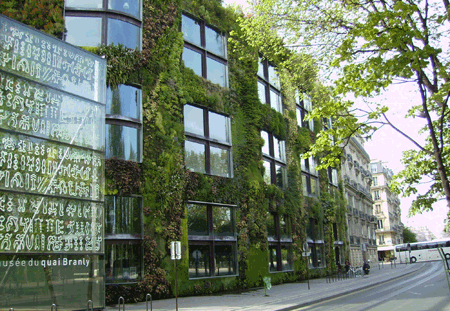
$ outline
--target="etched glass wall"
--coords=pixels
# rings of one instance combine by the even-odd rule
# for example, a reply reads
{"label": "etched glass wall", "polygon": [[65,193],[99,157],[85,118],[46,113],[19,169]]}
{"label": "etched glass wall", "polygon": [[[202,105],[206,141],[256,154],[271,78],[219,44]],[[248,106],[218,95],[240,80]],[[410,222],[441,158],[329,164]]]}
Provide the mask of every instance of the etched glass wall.
{"label": "etched glass wall", "polygon": [[86,308],[88,300],[92,300],[94,307],[104,307],[104,199],[103,195],[104,179],[106,72],[105,60],[0,15],[0,308],[19,310],[49,309],[52,304],[56,304],[59,310],[73,310]]}

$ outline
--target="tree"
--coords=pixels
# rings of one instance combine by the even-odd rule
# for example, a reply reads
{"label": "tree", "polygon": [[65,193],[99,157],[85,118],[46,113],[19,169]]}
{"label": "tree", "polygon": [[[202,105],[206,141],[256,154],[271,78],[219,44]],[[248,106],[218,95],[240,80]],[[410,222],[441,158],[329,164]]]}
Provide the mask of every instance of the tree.
{"label": "tree", "polygon": [[411,243],[418,242],[416,234],[408,227],[404,227],[403,230],[403,242],[406,243]]}
{"label": "tree", "polygon": [[[339,165],[342,155],[342,150],[352,136],[358,135],[368,139],[380,127],[389,126],[414,143],[417,149],[405,151],[403,161],[408,166],[395,177],[392,188],[406,196],[419,193],[417,186],[426,175],[431,182],[429,190],[419,195],[410,208],[412,214],[432,209],[432,203],[445,198],[450,209],[449,156],[449,119],[448,100],[450,96],[450,80],[448,38],[450,34],[449,0],[340,0],[336,1],[322,0],[261,0],[253,8],[253,15],[239,19],[243,35],[264,54],[272,55],[279,53],[268,46],[279,36],[284,44],[299,53],[310,53],[322,68],[322,72],[330,73],[334,67],[337,78],[330,80],[332,93],[327,97],[313,87],[305,89],[299,83],[299,88],[313,96],[315,108],[310,118],[320,119],[326,117],[333,118],[333,128],[322,130],[306,157],[317,154],[323,155],[320,168]],[[426,143],[422,145],[390,121],[387,115],[388,107],[376,101],[375,96],[381,94],[388,86],[398,83],[413,85],[417,97],[405,117],[424,120],[426,126],[418,126],[417,131],[426,135]],[[285,58],[281,65],[289,70],[290,62]],[[367,109],[356,103],[365,102]],[[292,79],[299,79],[294,74]]]}

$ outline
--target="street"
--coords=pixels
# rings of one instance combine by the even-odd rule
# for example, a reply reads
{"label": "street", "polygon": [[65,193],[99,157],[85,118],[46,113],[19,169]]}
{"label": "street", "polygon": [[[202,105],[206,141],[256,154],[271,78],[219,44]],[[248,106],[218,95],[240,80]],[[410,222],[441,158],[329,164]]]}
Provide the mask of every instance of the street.
{"label": "street", "polygon": [[449,290],[441,261],[433,261],[425,264],[423,269],[419,270],[415,273],[382,283],[375,286],[350,293],[337,298],[325,300],[321,302],[316,303],[294,310],[371,310],[375,311],[388,310],[406,310],[410,311],[423,310],[450,310]]}

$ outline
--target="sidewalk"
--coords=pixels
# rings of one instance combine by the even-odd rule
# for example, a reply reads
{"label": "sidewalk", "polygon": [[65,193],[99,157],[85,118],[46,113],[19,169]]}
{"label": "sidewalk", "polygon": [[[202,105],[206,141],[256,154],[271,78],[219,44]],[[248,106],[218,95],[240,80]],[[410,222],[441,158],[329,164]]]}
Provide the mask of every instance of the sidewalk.
{"label": "sidewalk", "polygon": [[[396,267],[386,264],[380,270],[378,264],[372,265],[370,275],[362,277],[347,279],[328,283],[326,278],[310,280],[310,291],[306,281],[299,283],[291,283],[272,286],[271,290],[267,291],[268,296],[264,296],[264,289],[260,289],[239,294],[228,294],[217,296],[202,296],[184,297],[178,298],[178,310],[203,311],[215,311],[262,310],[260,311],[290,310],[329,298],[342,295],[350,292],[372,286],[416,271],[427,265],[427,263],[418,263],[410,265],[397,264]],[[153,301],[153,311],[161,311],[176,310],[176,298]],[[133,304],[125,304],[125,310],[146,310],[146,302]],[[119,310],[118,306],[114,307],[108,307],[104,310],[110,311]]]}

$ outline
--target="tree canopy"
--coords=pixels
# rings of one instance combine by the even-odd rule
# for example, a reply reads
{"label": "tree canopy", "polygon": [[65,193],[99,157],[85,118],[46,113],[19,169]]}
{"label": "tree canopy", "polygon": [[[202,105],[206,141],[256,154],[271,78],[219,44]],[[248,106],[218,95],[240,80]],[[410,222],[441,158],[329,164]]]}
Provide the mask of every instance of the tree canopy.
{"label": "tree canopy", "polygon": [[406,243],[411,243],[418,242],[416,234],[409,228],[408,227],[404,227],[403,230],[403,242]]}
{"label": "tree canopy", "polygon": [[[368,139],[380,127],[389,126],[411,141],[418,148],[405,151],[403,161],[408,166],[395,177],[392,188],[406,196],[418,193],[417,184],[421,183],[425,175],[431,182],[428,191],[419,194],[410,209],[411,213],[432,209],[432,203],[445,198],[450,208],[449,159],[449,120],[448,99],[450,95],[449,44],[450,27],[448,10],[449,0],[352,0],[260,0],[253,8],[252,14],[241,18],[240,23],[244,34],[254,45],[259,47],[262,54],[277,55],[283,52],[270,47],[275,40],[282,40],[283,44],[298,54],[308,54],[320,68],[321,76],[330,86],[325,97],[323,90],[312,85],[306,89],[299,83],[299,89],[310,94],[314,102],[314,111],[309,117],[314,119],[333,118],[333,127],[321,131],[307,156],[321,154],[322,167],[339,165],[343,148],[351,137],[357,135]],[[390,122],[387,114],[389,106],[378,102],[376,96],[382,93],[392,84],[410,85],[415,93],[415,100],[409,109],[406,118],[424,120],[426,125],[422,129],[421,122],[413,121],[419,132],[426,136],[426,144],[421,144],[405,133],[401,128]],[[282,66],[289,68],[290,55],[284,55]],[[294,70],[292,79],[297,79]]]}

